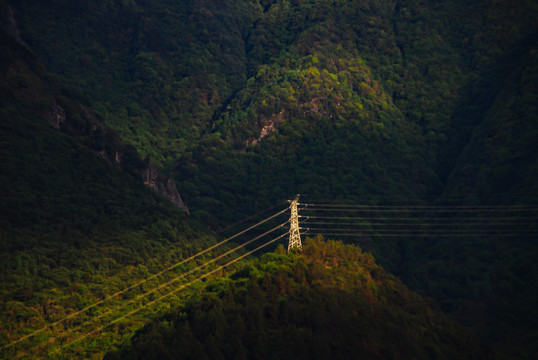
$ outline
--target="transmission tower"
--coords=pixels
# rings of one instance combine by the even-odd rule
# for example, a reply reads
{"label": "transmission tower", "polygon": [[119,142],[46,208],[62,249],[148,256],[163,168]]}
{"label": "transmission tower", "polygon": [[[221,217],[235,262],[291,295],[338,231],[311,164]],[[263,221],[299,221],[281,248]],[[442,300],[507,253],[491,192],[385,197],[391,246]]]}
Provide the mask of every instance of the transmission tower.
{"label": "transmission tower", "polygon": [[290,201],[290,208],[291,212],[290,223],[290,232],[288,249],[288,253],[293,250],[301,251],[302,247],[299,229],[298,212],[297,208],[299,196],[298,195],[295,199]]}

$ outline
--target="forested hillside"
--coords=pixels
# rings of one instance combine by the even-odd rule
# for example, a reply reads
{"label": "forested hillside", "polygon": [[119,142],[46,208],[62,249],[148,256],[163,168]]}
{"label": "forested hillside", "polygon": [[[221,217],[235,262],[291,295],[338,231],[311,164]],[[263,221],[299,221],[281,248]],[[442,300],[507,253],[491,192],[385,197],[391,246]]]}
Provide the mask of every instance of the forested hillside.
{"label": "forested hillside", "polygon": [[[44,327],[126,288],[165,266],[187,257],[213,241],[177,206],[145,185],[137,170],[145,165],[134,150],[126,148],[115,135],[97,122],[95,116],[78,97],[48,74],[32,53],[1,29],[0,34],[2,52],[0,56],[0,160],[2,164],[0,178],[0,345],[4,358],[42,358],[59,349],[63,331],[81,323],[97,310],[85,312],[68,326]],[[111,343],[131,334],[142,321],[135,317],[123,326],[122,334],[107,333],[102,344],[84,352],[104,353]],[[89,131],[94,125],[103,131],[101,138]],[[18,344],[13,342],[36,331],[36,335]],[[108,154],[121,153],[121,166]],[[127,295],[137,294],[137,288]],[[15,345],[6,349],[7,344]]]}
{"label": "forested hillside", "polygon": [[[41,227],[43,215],[54,230],[57,219],[67,214],[66,227],[85,239],[98,229],[104,229],[91,240],[120,238],[162,227],[161,236],[190,226],[155,195],[120,196],[123,185],[88,185],[91,195],[84,195],[85,182],[75,176],[58,176],[86,163],[94,170],[80,171],[108,184],[118,182],[115,174],[105,182],[104,162],[78,161],[79,152],[47,148],[67,142],[78,149],[96,149],[103,141],[77,128],[68,138],[33,120],[34,114],[49,114],[59,100],[81,127],[88,125],[87,113],[107,125],[109,159],[114,163],[114,144],[122,143],[135,169],[152,163],[161,172],[173,178],[193,218],[216,230],[300,193],[306,198],[344,204],[424,206],[491,206],[473,217],[489,221],[488,235],[472,234],[470,224],[458,228],[465,236],[452,237],[439,232],[423,237],[398,237],[364,236],[349,241],[360,241],[387,270],[394,273],[413,289],[438,300],[442,309],[502,349],[507,356],[520,357],[536,352],[538,320],[534,288],[538,281],[535,214],[538,202],[537,121],[538,79],[537,64],[538,4],[532,1],[478,0],[472,2],[400,0],[258,0],[130,1],[0,0],[2,26],[33,58],[55,76],[39,85],[33,67],[20,70],[28,77],[2,89],[5,148],[5,167],[15,174],[5,178],[5,233],[31,231],[24,221],[16,230],[10,222],[38,218],[34,239],[47,232],[53,244],[65,233]],[[491,213],[504,205],[510,209],[525,206],[532,212],[514,214],[496,210],[495,214],[514,222],[512,232],[496,233]],[[21,135],[33,132],[62,139],[43,141]],[[83,200],[51,201],[68,193],[83,196],[89,205]],[[444,220],[464,219],[468,213],[453,211]],[[12,102],[14,88],[24,99],[23,104]],[[118,200],[104,212],[100,210],[110,199]],[[426,227],[432,225],[418,215],[412,215]],[[61,89],[53,96],[41,89]]]}
{"label": "forested hillside", "polygon": [[377,359],[413,358],[418,359],[494,359],[494,353],[479,342],[470,333],[442,314],[425,299],[410,291],[397,279],[383,271],[369,254],[362,253],[359,248],[332,241],[327,242],[309,239],[305,245],[301,255],[285,255],[283,251],[264,255],[261,259],[248,262],[225,278],[209,282],[202,291],[192,293],[185,304],[145,327],[120,351],[107,355],[105,359],[312,359],[347,359],[354,358]]}
{"label": "forested hillside", "polygon": [[[107,1],[67,3],[59,1],[22,1],[11,4],[22,39],[35,51],[48,69],[89,99],[90,104],[123,139],[175,177],[197,216],[212,222],[230,220],[224,208],[244,209],[259,208],[300,192],[312,195],[370,198],[379,196],[386,202],[430,200],[445,191],[445,184],[475,128],[491,116],[494,100],[515,94],[501,84],[521,65],[517,57],[528,51],[536,31],[536,4],[477,1],[470,4],[385,1],[258,1],[131,2]],[[463,177],[454,175],[452,183]]]}

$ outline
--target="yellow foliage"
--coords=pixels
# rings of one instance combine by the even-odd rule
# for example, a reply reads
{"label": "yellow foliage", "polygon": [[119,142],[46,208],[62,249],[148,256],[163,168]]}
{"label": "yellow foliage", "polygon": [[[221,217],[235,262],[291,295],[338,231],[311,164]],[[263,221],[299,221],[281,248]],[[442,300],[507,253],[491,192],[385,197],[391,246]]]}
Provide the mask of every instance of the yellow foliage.
{"label": "yellow foliage", "polygon": [[315,78],[319,78],[320,76],[320,72],[318,68],[314,66],[313,67],[309,67],[306,71],[306,74],[309,75],[313,76]]}
{"label": "yellow foliage", "polygon": [[375,93],[374,89],[373,89],[364,82],[362,82],[359,84],[359,88],[361,95],[365,96],[368,95],[372,95]]}

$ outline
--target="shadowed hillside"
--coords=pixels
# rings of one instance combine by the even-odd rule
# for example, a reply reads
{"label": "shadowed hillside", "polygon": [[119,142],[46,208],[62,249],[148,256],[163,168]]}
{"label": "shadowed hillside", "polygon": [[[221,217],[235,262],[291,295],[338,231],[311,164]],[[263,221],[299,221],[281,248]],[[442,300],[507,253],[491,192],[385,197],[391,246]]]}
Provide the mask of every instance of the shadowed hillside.
{"label": "shadowed hillside", "polygon": [[[307,198],[349,204],[424,206],[482,206],[485,211],[473,215],[490,221],[487,236],[471,234],[471,226],[462,226],[459,238],[437,232],[428,237],[379,238],[366,244],[379,263],[419,293],[434,297],[446,311],[515,358],[536,352],[536,276],[535,215],[538,201],[536,149],[537,86],[536,47],[538,5],[531,1],[425,1],[263,0],[127,1],[1,0],[1,22],[18,47],[2,53],[4,63],[23,57],[1,89],[4,163],[3,232],[32,232],[26,250],[47,236],[53,245],[60,239],[93,236],[99,240],[140,234],[155,228],[160,235],[191,227],[155,195],[141,195],[129,186],[141,187],[139,176],[148,182],[156,172],[173,178],[194,219],[215,230],[300,193]],[[496,234],[489,214],[498,207],[527,206],[531,213],[503,216],[514,222],[512,231]],[[63,135],[45,123],[57,126],[65,114],[70,121]],[[7,240],[6,257],[13,261],[14,243],[27,243]],[[449,221],[465,215],[452,211]],[[124,161],[118,166],[115,155],[122,153]],[[34,122],[37,113],[44,121]],[[409,222],[425,221],[419,216]]]}
{"label": "shadowed hillside", "polygon": [[[0,31],[1,56],[0,115],[0,156],[2,167],[0,174],[0,306],[1,310],[0,343],[5,358],[45,357],[48,351],[61,349],[54,343],[65,329],[61,326],[50,329],[44,327],[105,298],[169,264],[186,257],[212,241],[187,216],[183,210],[145,185],[140,172],[147,166],[133,149],[126,148],[112,131],[101,124],[83,102],[49,75],[31,52],[4,32]],[[6,350],[5,346],[35,331],[41,331],[26,342],[18,343]],[[124,326],[126,334],[141,323],[136,318]],[[123,335],[110,332],[104,349]],[[121,154],[121,164],[117,163],[118,158],[109,154]],[[83,316],[91,315],[92,311],[83,311]],[[43,354],[44,342],[50,346]],[[66,322],[70,327],[81,323]],[[94,347],[93,352],[104,351]]]}

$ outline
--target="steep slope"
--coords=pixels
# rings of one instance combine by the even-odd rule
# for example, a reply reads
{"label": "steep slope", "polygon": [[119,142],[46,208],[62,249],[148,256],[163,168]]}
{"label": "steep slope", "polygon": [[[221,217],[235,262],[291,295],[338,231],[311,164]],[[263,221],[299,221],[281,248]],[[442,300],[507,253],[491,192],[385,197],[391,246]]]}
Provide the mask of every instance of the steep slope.
{"label": "steep slope", "polygon": [[[306,3],[269,2],[247,38],[250,77],[246,85],[217,116],[208,135],[181,157],[176,177],[185,181],[180,186],[196,207],[202,210],[231,206],[241,211],[241,203],[256,206],[267,197],[287,197],[298,192],[312,196],[352,200],[376,197],[381,202],[415,202],[438,191],[440,184],[435,171],[435,152],[429,149],[418,120],[409,118],[396,106],[394,94],[398,89],[407,96],[414,91],[411,85],[432,84],[434,75],[393,80],[414,65],[407,61],[398,49],[391,22],[395,9],[389,2],[379,5],[372,2],[338,2],[330,5],[322,0]],[[448,49],[442,43],[439,50],[449,58],[448,67],[456,67]],[[409,99],[406,105],[432,114],[433,109],[423,109]],[[224,212],[213,212],[214,217],[226,216]],[[434,89],[431,94],[439,94],[444,89]]]}
{"label": "steep slope", "polygon": [[[538,201],[538,184],[536,180],[538,173],[538,154],[536,117],[538,113],[538,49],[535,36],[515,47],[507,53],[498,71],[505,75],[491,105],[485,112],[450,176],[443,197],[462,199],[462,203],[469,205],[480,203],[496,206],[500,204],[512,204],[523,209],[534,209]],[[538,282],[538,270],[535,259],[538,252],[536,241],[536,212],[522,211],[503,214],[515,218],[515,228],[531,236],[510,238],[500,236],[482,240],[485,248],[475,253],[475,257],[491,259],[488,265],[482,268],[483,276],[492,279],[489,292],[473,299],[483,310],[489,320],[483,326],[482,331],[491,334],[492,323],[498,322],[508,329],[503,338],[496,341],[514,344],[512,348],[527,347],[536,352],[536,338],[532,330],[538,328],[538,315],[534,305],[538,300],[534,287]],[[533,219],[534,225],[522,225],[523,219]],[[437,252],[451,246],[446,244],[437,248]],[[494,301],[483,301],[487,296],[493,296]]]}
{"label": "steep slope", "polygon": [[156,163],[171,163],[183,151],[186,144],[195,139],[206,129],[213,114],[240,86],[246,79],[246,65],[243,31],[250,22],[253,5],[250,1],[152,1],[126,2],[101,0],[90,3],[82,2],[67,3],[60,1],[21,1],[11,2],[22,37],[39,56],[47,68],[90,100],[90,104],[119,135]]}
{"label": "steep slope", "polygon": [[226,278],[212,281],[201,292],[192,294],[186,304],[145,327],[121,351],[107,355],[104,359],[219,359],[238,358],[261,359],[347,359],[354,358],[377,359],[411,358],[420,359],[492,359],[495,355],[447,317],[441,314],[426,300],[408,290],[401,282],[378,266],[370,255],[361,252],[357,247],[311,239],[305,243],[303,255],[266,254],[260,259],[245,264]]}
{"label": "steep slope", "polygon": [[[457,86],[441,88],[438,84],[458,84],[458,60],[453,50],[436,32],[427,6],[414,2],[407,7],[391,2],[318,2],[219,2],[213,1],[144,3],[120,3],[111,1],[65,6],[58,2],[22,2],[12,3],[24,39],[40,56],[48,67],[85,94],[113,128],[140,151],[156,159],[184,183],[186,193],[200,214],[227,206],[243,212],[245,202],[260,207],[272,201],[254,199],[264,188],[248,190],[252,183],[246,174],[257,166],[236,151],[260,141],[260,134],[271,126],[290,134],[267,146],[277,154],[262,149],[263,158],[273,157],[274,176],[263,178],[274,183],[284,176],[287,180],[272,192],[280,200],[300,191],[337,195],[347,188],[343,195],[385,195],[413,199],[438,191],[439,183],[434,172],[436,153],[427,146],[444,147],[435,140],[427,142],[423,136],[432,127],[444,127],[450,105],[457,95]],[[192,153],[196,161],[208,155],[205,146],[223,153],[212,169],[201,171],[184,168]],[[331,174],[326,165],[342,153],[345,159],[339,165],[352,169],[344,184],[339,185],[340,174]],[[229,202],[230,188],[223,193],[217,184],[235,183],[248,192],[232,191],[245,200]],[[296,165],[296,152],[301,159],[305,153],[314,154],[308,162]],[[419,61],[427,62],[431,70],[424,74],[416,69]],[[219,166],[227,169],[228,176],[211,179]],[[223,133],[224,144],[215,146],[213,137]],[[332,148],[328,159],[319,159],[326,147]],[[218,219],[229,212],[213,211],[212,217]],[[320,132],[328,136],[313,148]],[[423,45],[409,45],[418,39],[426,39]],[[291,179],[287,175],[298,172],[305,175]],[[371,188],[372,184],[386,185],[389,189]],[[411,176],[403,176],[404,168],[411,168]],[[174,160],[182,157],[179,167],[174,169]],[[441,58],[444,62],[441,70],[435,65]],[[226,164],[227,158],[240,164]],[[365,187],[356,189],[356,182]]]}
{"label": "steep slope", "polygon": [[[65,328],[57,327],[4,349],[6,345],[78,310],[95,303],[155,271],[184,257],[210,241],[188,218],[185,212],[167,199],[145,186],[140,171],[147,167],[134,150],[126,148],[111,131],[101,124],[83,102],[52,78],[29,50],[0,28],[0,158],[2,165],[0,174],[0,347],[4,358],[47,356],[41,352],[55,349],[55,341]],[[135,318],[125,328],[128,334],[140,322]],[[109,339],[119,336],[109,333]]]}
{"label": "steep slope", "polygon": [[37,115],[42,117],[52,126],[71,136],[106,160],[127,172],[134,175],[138,174],[145,184],[165,197],[188,213],[188,210],[180,196],[173,181],[169,178],[160,174],[156,167],[146,161],[142,161],[133,146],[125,146],[122,141],[84,101],[48,74],[21,38],[11,8],[0,3],[0,9],[2,33],[2,45],[4,52],[2,59],[2,97],[14,102],[13,107],[30,109]]}
{"label": "steep slope", "polygon": [[[182,183],[187,201],[195,206],[195,216],[213,224],[228,220],[228,213],[246,212],[246,205],[259,208],[299,192],[338,198],[351,197],[365,199],[375,196],[405,202],[429,199],[443,192],[444,184],[485,109],[489,107],[496,92],[488,90],[496,81],[486,81],[503,52],[533,32],[537,10],[535,4],[479,1],[470,4],[411,1],[259,1],[129,2],[109,1],[69,4],[59,1],[19,1],[11,3],[23,39],[36,51],[47,67],[86,96],[110,126],[141,153],[153,159]],[[259,194],[270,194],[275,198],[258,200]]]}
{"label": "steep slope", "polygon": [[470,141],[462,153],[461,157],[446,186],[444,197],[465,197],[467,202],[479,201],[494,204],[502,201],[497,196],[501,195],[510,202],[521,203],[532,203],[538,196],[535,179],[537,172],[536,156],[538,149],[535,139],[538,132],[534,122],[538,110],[536,106],[538,95],[536,88],[538,84],[538,65],[536,36],[533,36],[506,53],[496,72],[503,74],[499,86],[499,91],[495,92],[491,106],[483,113]]}
{"label": "steep slope", "polygon": [[[417,194],[427,192],[436,181],[433,172],[425,166],[428,162],[424,153],[418,150],[426,145],[415,128],[403,122],[403,115],[393,104],[378,82],[373,79],[369,69],[362,60],[343,50],[337,60],[323,54],[331,52],[324,46],[319,52],[301,57],[291,56],[284,61],[289,64],[289,69],[276,65],[262,67],[256,77],[251,79],[245,90],[240,91],[217,122],[211,133],[203,138],[197,146],[181,158],[177,173],[185,180],[179,184],[197,209],[222,209],[229,207],[243,211],[240,204],[256,202],[274,203],[283,197],[298,193],[316,197],[354,198],[361,195],[380,196],[380,201],[416,201]],[[215,218],[223,218],[227,213],[213,212]],[[211,189],[211,197],[205,192],[203,188]],[[360,88],[361,95],[353,89]]]}

